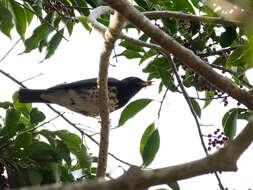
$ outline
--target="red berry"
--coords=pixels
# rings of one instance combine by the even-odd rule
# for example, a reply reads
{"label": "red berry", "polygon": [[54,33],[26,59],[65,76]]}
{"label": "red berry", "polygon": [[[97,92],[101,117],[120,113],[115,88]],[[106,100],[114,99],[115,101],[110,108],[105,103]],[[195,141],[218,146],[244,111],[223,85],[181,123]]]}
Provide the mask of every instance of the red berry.
{"label": "red berry", "polygon": [[183,75],[181,77],[183,80],[187,78],[185,77],[187,76]]}
{"label": "red berry", "polygon": [[213,136],[210,134],[208,134],[208,138],[211,138]]}

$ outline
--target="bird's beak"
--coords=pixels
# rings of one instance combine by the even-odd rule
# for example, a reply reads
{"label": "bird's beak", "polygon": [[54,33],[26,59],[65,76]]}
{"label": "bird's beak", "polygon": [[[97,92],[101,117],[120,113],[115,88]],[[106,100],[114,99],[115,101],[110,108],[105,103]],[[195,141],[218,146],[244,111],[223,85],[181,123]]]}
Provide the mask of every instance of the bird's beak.
{"label": "bird's beak", "polygon": [[154,81],[143,81],[145,82],[141,82],[141,85],[144,87],[152,85],[152,82]]}

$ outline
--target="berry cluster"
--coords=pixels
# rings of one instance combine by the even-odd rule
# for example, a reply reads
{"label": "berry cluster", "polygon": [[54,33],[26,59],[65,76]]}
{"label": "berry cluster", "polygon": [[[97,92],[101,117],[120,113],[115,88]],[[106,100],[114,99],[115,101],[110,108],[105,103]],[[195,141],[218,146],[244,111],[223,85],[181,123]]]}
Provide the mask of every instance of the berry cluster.
{"label": "berry cluster", "polygon": [[220,148],[220,146],[224,145],[229,139],[229,138],[225,136],[223,130],[222,132],[219,128],[217,129],[212,133],[214,134],[208,134],[208,151],[211,151],[213,147],[214,148]]}
{"label": "berry cluster", "polygon": [[53,1],[47,1],[47,2],[43,4],[43,8],[46,12],[55,11],[59,14],[60,17],[66,19],[71,22],[75,22],[75,19],[71,17],[70,16],[71,9],[65,6],[61,1],[57,0],[55,2]]}
{"label": "berry cluster", "polygon": [[0,163],[0,189],[3,189],[11,187],[10,186],[8,182],[8,179],[3,175],[4,173],[4,168],[3,164]]}

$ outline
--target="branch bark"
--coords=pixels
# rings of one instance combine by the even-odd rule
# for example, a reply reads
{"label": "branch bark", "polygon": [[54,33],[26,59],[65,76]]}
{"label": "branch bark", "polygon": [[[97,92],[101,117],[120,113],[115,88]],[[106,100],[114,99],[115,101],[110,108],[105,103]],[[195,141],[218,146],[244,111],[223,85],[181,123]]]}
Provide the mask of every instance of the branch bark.
{"label": "branch bark", "polygon": [[[104,43],[104,47],[100,57],[99,72],[98,78],[99,100],[99,108],[101,120],[100,144],[99,147],[99,158],[97,172],[97,178],[105,176],[107,164],[107,160],[109,140],[109,133],[110,129],[109,118],[109,109],[108,92],[108,88],[107,81],[108,73],[109,59],[115,43],[118,38],[121,31],[124,26],[125,20],[118,12],[115,12],[113,19],[109,27],[105,32],[103,36],[105,40]],[[100,10],[89,16],[88,22],[93,23],[100,14],[104,12],[104,6]],[[111,9],[107,9],[106,11],[111,12]]]}

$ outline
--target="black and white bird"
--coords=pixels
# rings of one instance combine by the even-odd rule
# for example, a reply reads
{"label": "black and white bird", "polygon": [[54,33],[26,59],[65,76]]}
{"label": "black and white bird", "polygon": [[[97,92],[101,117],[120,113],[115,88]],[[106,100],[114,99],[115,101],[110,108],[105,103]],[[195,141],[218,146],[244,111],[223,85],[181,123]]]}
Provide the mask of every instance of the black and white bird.
{"label": "black and white bird", "polygon": [[[60,105],[65,107],[75,112],[88,116],[96,116],[99,114],[99,110],[98,106],[99,102],[98,97],[97,78],[91,78],[93,79],[88,79],[65,84],[61,84],[47,89],[21,89],[19,92],[19,102],[24,103],[30,103],[34,102],[41,103],[52,103]],[[109,101],[110,107],[109,106],[110,113],[126,105],[129,100],[135,95],[144,87],[151,85],[153,83],[150,81],[144,81],[136,77],[129,77],[122,80],[118,80],[114,78],[108,78],[108,91]]]}

